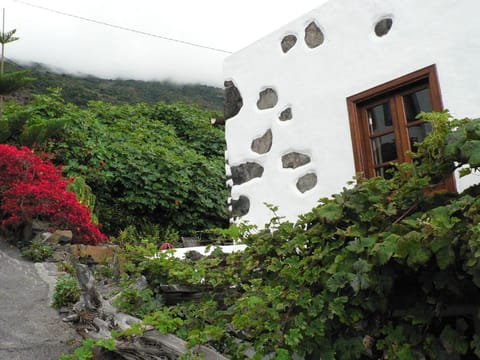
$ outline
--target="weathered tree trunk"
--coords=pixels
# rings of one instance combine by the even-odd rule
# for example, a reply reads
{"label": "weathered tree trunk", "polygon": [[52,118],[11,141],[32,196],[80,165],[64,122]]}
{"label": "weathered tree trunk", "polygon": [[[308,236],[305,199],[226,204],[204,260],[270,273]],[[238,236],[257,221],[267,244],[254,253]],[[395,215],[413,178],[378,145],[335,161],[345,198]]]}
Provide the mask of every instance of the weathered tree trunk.
{"label": "weathered tree trunk", "polygon": [[81,290],[81,298],[80,303],[77,303],[77,307],[79,306],[86,310],[91,311],[95,311],[101,304],[101,298],[96,289],[95,284],[95,280],[93,275],[88,266],[83,264],[77,263],[75,266],[76,274]]}
{"label": "weathered tree trunk", "polygon": [[[170,334],[162,335],[158,331],[151,329],[146,329],[141,336],[133,337],[129,340],[117,340],[115,350],[111,352],[115,357],[115,359],[136,360],[148,359],[157,360],[174,360],[190,351],[202,355],[205,360],[229,360],[211,348],[204,346],[198,346],[194,348],[188,348],[185,341],[174,335]],[[102,338],[106,339],[111,337],[111,330],[118,330],[122,331],[127,329],[134,323],[142,322],[141,320],[132,316],[120,312],[107,301],[100,296],[95,286],[95,280],[90,270],[86,265],[80,264],[75,264],[77,278],[82,292],[80,301],[73,307],[78,315],[77,319],[82,320],[82,312],[87,312],[92,315],[90,321],[97,331],[90,331],[85,333],[84,336],[96,339]]]}

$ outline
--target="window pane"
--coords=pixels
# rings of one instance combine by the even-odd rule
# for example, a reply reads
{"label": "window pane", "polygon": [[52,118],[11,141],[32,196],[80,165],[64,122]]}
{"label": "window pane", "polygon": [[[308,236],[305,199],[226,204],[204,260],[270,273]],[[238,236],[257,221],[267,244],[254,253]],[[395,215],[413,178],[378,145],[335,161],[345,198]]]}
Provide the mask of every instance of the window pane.
{"label": "window pane", "polygon": [[412,151],[416,151],[418,146],[414,146],[416,142],[421,142],[428,134],[432,129],[431,124],[427,122],[424,123],[419,125],[409,127],[408,130],[410,142],[410,146]]}
{"label": "window pane", "polygon": [[374,164],[379,164],[395,160],[397,159],[397,154],[394,133],[382,136],[371,139],[372,146],[374,159]]}
{"label": "window pane", "polygon": [[388,166],[386,166],[378,168],[375,171],[376,176],[380,176],[386,178],[384,179],[389,179],[393,177],[394,167],[390,165]]}
{"label": "window pane", "polygon": [[432,107],[430,99],[430,93],[428,88],[403,96],[406,118],[408,122],[416,121],[416,116],[421,112],[428,112],[432,111]]}
{"label": "window pane", "polygon": [[369,125],[370,134],[383,131],[388,130],[392,128],[392,117],[389,103],[388,102],[369,108],[367,110]]}

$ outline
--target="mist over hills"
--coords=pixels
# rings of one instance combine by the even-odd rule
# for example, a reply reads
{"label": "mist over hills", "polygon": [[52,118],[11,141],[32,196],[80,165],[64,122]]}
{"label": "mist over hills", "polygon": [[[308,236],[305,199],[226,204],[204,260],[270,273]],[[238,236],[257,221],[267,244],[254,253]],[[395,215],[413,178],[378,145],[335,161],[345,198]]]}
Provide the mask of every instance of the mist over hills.
{"label": "mist over hills", "polygon": [[43,93],[50,87],[59,87],[63,89],[62,93],[66,102],[70,102],[82,107],[86,105],[88,101],[97,100],[117,104],[127,103],[131,104],[140,103],[154,104],[161,101],[168,103],[180,102],[190,104],[195,104],[204,109],[223,112],[224,97],[223,89],[199,84],[178,84],[168,81],[148,81],[113,79],[103,79],[86,74],[66,74],[60,69],[48,67],[47,65],[36,63],[20,64],[10,60],[5,63],[5,72],[28,70],[29,76],[35,79],[31,84],[13,94],[13,98],[22,102],[28,101],[32,94]]}

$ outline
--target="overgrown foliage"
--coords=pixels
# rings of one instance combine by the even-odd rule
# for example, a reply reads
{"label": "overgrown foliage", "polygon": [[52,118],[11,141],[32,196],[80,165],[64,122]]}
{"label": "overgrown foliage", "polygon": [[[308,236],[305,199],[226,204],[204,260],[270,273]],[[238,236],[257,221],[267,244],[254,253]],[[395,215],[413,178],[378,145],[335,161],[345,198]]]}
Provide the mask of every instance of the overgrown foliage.
{"label": "overgrown foliage", "polygon": [[464,166],[469,171],[476,171],[480,164],[480,120],[447,122],[449,113],[421,114],[432,123],[434,131],[419,148],[413,164],[398,164],[391,179],[358,179],[358,183],[329,198],[321,199],[319,206],[300,217],[297,223],[283,222],[275,216],[264,231],[243,232],[243,242],[249,246],[244,252],[228,255],[217,252],[212,256],[196,261],[182,261],[164,254],[159,259],[138,261],[138,270],[146,274],[152,286],[159,283],[185,285],[203,291],[203,299],[163,309],[148,316],[145,321],[163,332],[174,332],[187,339],[192,346],[201,343],[210,343],[233,359],[244,359],[248,353],[258,360],[269,354],[276,359],[291,359],[295,354],[307,359],[468,359],[480,357],[480,329],[478,323],[480,288],[480,190],[477,185],[460,194],[435,193],[433,183],[444,179],[456,167]]}
{"label": "overgrown foliage", "polygon": [[79,203],[74,193],[67,191],[67,180],[61,177],[61,169],[56,167],[47,159],[43,159],[26,147],[19,149],[10,145],[0,145],[0,216],[1,224],[4,229],[16,229],[30,223],[34,220],[41,220],[46,221],[59,228],[70,229],[74,236],[73,241],[77,243],[96,244],[107,240],[106,236],[101,233],[97,225],[92,223],[89,208]]}
{"label": "overgrown foliage", "polygon": [[162,306],[163,302],[160,296],[154,294],[151,289],[145,289],[127,288],[121,292],[119,296],[115,298],[113,305],[117,307],[121,311],[132,315],[139,318],[142,318],[146,315],[151,313]]}
{"label": "overgrown foliage", "polygon": [[55,250],[55,245],[43,244],[41,241],[33,240],[29,246],[22,251],[21,255],[26,258],[34,262],[41,262],[45,260],[53,254]]}
{"label": "overgrown foliage", "polygon": [[59,360],[88,360],[94,358],[94,352],[95,348],[105,349],[110,350],[115,350],[115,339],[98,339],[96,340],[88,338],[83,341],[82,345],[74,350],[73,354],[65,355],[60,356]]}
{"label": "overgrown foliage", "polygon": [[81,292],[76,278],[70,274],[66,274],[58,277],[55,288],[53,296],[53,300],[52,307],[59,308],[71,305],[75,303],[79,300]]}
{"label": "overgrown foliage", "polygon": [[4,117],[0,119],[0,140],[16,144],[34,146],[37,151],[42,150],[55,154],[54,163],[64,166],[64,174],[72,178],[82,177],[96,197],[95,206],[99,221],[110,234],[115,234],[129,225],[144,226],[154,223],[179,229],[183,235],[202,229],[223,226],[227,223],[226,199],[227,195],[224,180],[224,139],[222,130],[211,126],[210,118],[213,114],[195,107],[180,104],[168,105],[160,103],[152,107],[144,104],[119,106],[100,102],[90,102],[87,108],[80,109],[71,104],[65,104],[58,89],[52,89],[49,95],[37,95],[29,105],[7,104]]}

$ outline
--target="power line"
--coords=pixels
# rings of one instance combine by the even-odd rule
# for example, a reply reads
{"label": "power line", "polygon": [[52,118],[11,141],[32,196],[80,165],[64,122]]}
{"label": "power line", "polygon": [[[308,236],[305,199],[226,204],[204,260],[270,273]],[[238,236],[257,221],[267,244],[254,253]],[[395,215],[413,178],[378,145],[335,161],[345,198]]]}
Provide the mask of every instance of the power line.
{"label": "power line", "polygon": [[105,22],[81,16],[72,14],[41,6],[29,3],[24,1],[18,0],[12,0],[15,2],[28,6],[61,15],[66,16],[93,23],[109,27],[143,35],[161,39],[178,43],[186,45],[223,53],[232,54],[232,52],[225,50],[186,41],[168,37],[143,31],[130,28]]}

